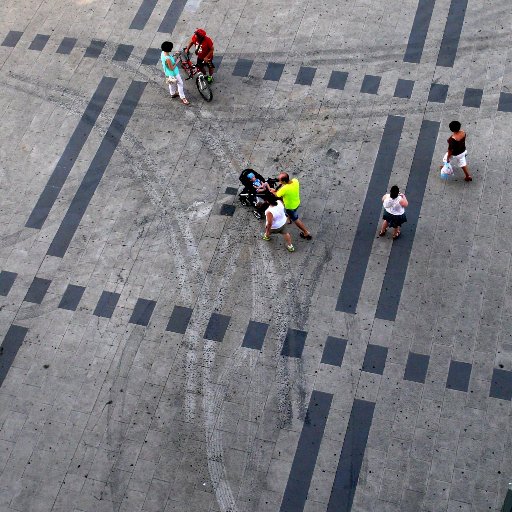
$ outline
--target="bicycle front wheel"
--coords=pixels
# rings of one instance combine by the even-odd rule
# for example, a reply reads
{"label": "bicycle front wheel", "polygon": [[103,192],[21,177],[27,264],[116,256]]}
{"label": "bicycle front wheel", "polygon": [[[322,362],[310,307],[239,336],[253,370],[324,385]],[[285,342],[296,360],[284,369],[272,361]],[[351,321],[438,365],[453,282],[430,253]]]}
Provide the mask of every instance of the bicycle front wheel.
{"label": "bicycle front wheel", "polygon": [[213,93],[208,82],[207,83],[206,77],[202,74],[198,74],[197,78],[196,79],[196,84],[199,92],[205,101],[209,102],[212,101],[213,97]]}

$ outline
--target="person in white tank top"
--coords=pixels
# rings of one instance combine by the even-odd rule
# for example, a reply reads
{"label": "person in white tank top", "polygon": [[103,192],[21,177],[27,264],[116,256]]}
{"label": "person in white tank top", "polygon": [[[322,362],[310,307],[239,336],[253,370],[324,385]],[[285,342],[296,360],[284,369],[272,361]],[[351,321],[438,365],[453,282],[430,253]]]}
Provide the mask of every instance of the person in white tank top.
{"label": "person in white tank top", "polygon": [[272,233],[281,233],[285,239],[287,250],[294,253],[295,249],[292,243],[291,235],[288,233],[286,228],[287,220],[284,204],[272,194],[268,194],[266,199],[269,205],[265,212],[266,224],[264,232],[261,239],[269,241]]}
{"label": "person in white tank top", "polygon": [[390,188],[390,193],[383,196],[382,201],[384,209],[383,222],[379,235],[380,237],[385,236],[388,226],[394,228],[393,239],[397,239],[400,235],[400,228],[403,223],[407,221],[404,208],[408,206],[408,202],[404,194],[400,192],[398,186],[395,185]]}

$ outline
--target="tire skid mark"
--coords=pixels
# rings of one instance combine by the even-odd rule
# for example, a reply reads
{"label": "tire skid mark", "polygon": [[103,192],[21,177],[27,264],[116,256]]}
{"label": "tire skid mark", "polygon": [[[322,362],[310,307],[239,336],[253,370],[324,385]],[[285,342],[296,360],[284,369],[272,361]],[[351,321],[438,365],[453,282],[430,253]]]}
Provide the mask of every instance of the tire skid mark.
{"label": "tire skid mark", "polygon": [[[192,294],[187,294],[187,282],[204,273],[198,251],[198,245],[184,217],[179,199],[174,196],[171,185],[172,179],[163,173],[139,140],[128,132],[123,137],[118,150],[128,157],[130,171],[140,180],[149,199],[158,212],[160,224],[177,265],[183,271],[180,275],[180,292],[185,299],[193,300]],[[240,236],[239,228],[233,227],[235,238],[228,231],[223,234],[216,253],[228,250],[231,258],[225,260],[223,277],[216,287],[206,274],[194,312],[192,326],[183,338],[183,344],[187,349],[187,388],[185,410],[189,419],[193,419],[197,403],[197,363],[199,359],[198,348],[202,340],[199,327],[205,327],[215,303],[220,308],[240,254],[241,244],[232,242]],[[215,357],[215,346],[212,342],[204,341],[202,358],[208,362],[202,366],[203,400],[207,445],[208,467],[219,504],[223,511],[238,510],[234,495],[227,478],[223,460],[223,445],[222,434],[215,427],[226,393],[226,386],[211,386],[211,374]],[[260,292],[271,286],[277,294],[284,283],[273,278],[287,271],[278,265],[282,258],[271,253],[269,247],[261,246],[263,254],[256,258],[259,262],[265,261],[271,278],[265,282],[265,269],[252,280],[253,298],[253,310],[261,307],[259,299]],[[209,132],[203,138],[203,142],[225,166],[227,175],[237,174],[242,166],[236,160],[236,148],[232,141],[216,137]],[[280,340],[286,332],[286,322],[293,317],[298,305],[292,288],[297,286],[287,283],[287,292],[276,311],[276,319],[282,327],[277,333]],[[131,334],[122,346],[114,372],[109,373],[112,384],[123,378],[121,368],[129,363],[138,348],[130,345]],[[288,421],[291,409],[291,396],[286,363],[279,357],[278,378],[288,390],[283,396],[280,407],[285,412],[283,422]],[[234,371],[242,367],[248,358],[239,348],[233,356],[233,364],[225,369],[220,379],[221,384],[227,382]],[[108,441],[111,446],[121,446],[125,434],[120,432],[108,408]],[[115,390],[120,386],[112,385],[110,397],[123,407],[127,396]],[[83,102],[76,100],[63,107],[80,114]],[[119,493],[120,480],[113,477],[110,481],[112,497]],[[104,114],[95,127],[101,132],[106,132],[106,122]],[[220,126],[207,114],[211,125],[216,126],[216,136],[222,133]],[[196,119],[196,114],[189,111],[187,115]],[[55,96],[52,100],[63,106]],[[303,401],[299,392],[299,401]]]}

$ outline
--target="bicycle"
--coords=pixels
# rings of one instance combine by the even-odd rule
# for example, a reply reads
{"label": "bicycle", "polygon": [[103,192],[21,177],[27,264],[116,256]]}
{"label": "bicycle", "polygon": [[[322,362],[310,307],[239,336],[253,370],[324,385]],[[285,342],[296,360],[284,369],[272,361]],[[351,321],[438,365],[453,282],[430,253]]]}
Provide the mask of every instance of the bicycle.
{"label": "bicycle", "polygon": [[205,101],[211,102],[213,98],[213,93],[205,75],[202,70],[192,63],[190,58],[190,54],[182,50],[183,51],[175,53],[176,61],[180,63],[183,70],[188,76],[187,81],[196,75],[196,85],[200,94]]}

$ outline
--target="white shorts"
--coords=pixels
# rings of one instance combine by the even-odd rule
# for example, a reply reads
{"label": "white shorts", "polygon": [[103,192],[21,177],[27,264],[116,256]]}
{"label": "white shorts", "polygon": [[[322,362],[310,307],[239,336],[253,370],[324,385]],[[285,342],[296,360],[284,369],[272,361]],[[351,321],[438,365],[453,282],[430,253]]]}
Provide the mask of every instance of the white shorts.
{"label": "white shorts", "polygon": [[[466,156],[468,151],[464,151],[464,152],[458,155],[452,155],[450,162],[453,165],[455,165],[462,168],[463,167],[467,165]],[[447,157],[448,153],[446,153],[443,158],[443,163],[447,163]]]}

